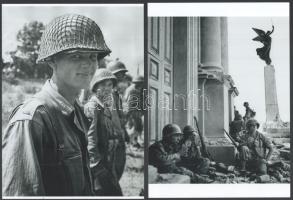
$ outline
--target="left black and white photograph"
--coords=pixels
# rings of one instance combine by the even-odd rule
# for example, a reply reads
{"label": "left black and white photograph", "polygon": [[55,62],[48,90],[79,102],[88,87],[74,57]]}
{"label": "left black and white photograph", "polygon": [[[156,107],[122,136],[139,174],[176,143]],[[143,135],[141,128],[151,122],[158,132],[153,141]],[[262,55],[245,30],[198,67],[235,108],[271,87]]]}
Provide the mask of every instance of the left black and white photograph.
{"label": "left black and white photograph", "polygon": [[142,107],[144,87],[144,9],[143,4],[81,4],[76,5],[34,4],[2,4],[2,58],[1,62],[2,70],[2,195],[4,199],[13,196],[92,196],[122,196],[143,198],[144,192],[144,113]]}

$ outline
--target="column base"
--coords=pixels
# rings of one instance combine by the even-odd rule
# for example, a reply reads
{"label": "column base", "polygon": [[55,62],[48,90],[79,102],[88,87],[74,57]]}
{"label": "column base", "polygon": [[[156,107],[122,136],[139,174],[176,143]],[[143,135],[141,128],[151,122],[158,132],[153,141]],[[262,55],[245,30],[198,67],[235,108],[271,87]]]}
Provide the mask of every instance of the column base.
{"label": "column base", "polygon": [[236,164],[235,160],[237,151],[235,147],[227,138],[223,137],[216,137],[218,138],[213,137],[209,137],[208,139],[207,137],[207,149],[211,156],[211,157],[214,161],[223,163],[227,165],[234,165]]}

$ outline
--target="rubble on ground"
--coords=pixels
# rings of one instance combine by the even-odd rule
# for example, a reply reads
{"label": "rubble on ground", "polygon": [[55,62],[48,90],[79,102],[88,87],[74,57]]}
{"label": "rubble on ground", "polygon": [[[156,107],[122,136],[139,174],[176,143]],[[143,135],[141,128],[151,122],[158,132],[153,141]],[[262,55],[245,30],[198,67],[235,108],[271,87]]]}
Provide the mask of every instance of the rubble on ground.
{"label": "rubble on ground", "polygon": [[183,184],[190,183],[190,177],[186,175],[181,175],[172,173],[168,173],[166,174],[160,174],[158,175],[156,183],[162,184],[167,183],[171,184],[169,183]]}
{"label": "rubble on ground", "polygon": [[173,184],[171,183],[181,184],[190,183],[191,180],[189,176],[185,175],[176,174],[172,173],[167,173],[161,174],[157,172],[157,168],[156,168],[153,166],[149,165],[148,168],[148,180],[149,184]]}
{"label": "rubble on ground", "polygon": [[[241,173],[238,166],[232,165],[228,166],[223,163],[212,162],[208,174],[210,179],[214,179],[214,183],[221,184],[225,184],[260,183],[290,183],[290,143],[284,143],[282,144],[275,144],[274,151],[271,158],[271,162],[268,166],[267,170],[268,174],[260,176],[250,172]],[[157,169],[153,166],[149,166],[148,169],[149,179],[149,183],[190,183],[190,179],[183,175],[173,174],[161,174],[157,173]]]}
{"label": "rubble on ground", "polygon": [[277,161],[272,164],[272,165],[268,166],[268,173],[269,174],[260,176],[256,174],[251,172],[247,172],[243,174],[240,172],[238,168],[236,168],[232,171],[229,172],[228,169],[225,173],[224,171],[220,172],[216,171],[210,173],[210,178],[212,178],[216,181],[213,183],[290,183],[290,164],[289,164],[284,161]]}

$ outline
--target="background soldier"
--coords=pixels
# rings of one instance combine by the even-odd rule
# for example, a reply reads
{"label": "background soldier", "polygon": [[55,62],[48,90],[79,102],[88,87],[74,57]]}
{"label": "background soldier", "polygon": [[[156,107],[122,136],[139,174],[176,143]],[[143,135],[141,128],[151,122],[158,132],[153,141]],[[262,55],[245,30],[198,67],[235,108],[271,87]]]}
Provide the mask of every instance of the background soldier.
{"label": "background soldier", "polygon": [[244,120],[245,125],[246,123],[250,118],[254,118],[256,114],[256,112],[249,107],[249,103],[248,102],[244,102],[243,106],[245,107],[246,111],[245,116],[243,118]]}
{"label": "background soldier", "polygon": [[233,121],[230,124],[230,130],[229,132],[231,136],[235,141],[239,142],[239,133],[244,129],[245,129],[244,121],[243,120],[241,115],[240,115],[237,111]]}
{"label": "background soldier", "polygon": [[143,95],[144,77],[142,76],[138,76],[134,78],[133,83],[129,88],[127,88],[125,96],[125,100],[127,104],[127,110],[126,108],[127,115],[127,124],[129,129],[135,128],[134,129],[134,134],[132,134],[131,139],[132,137],[131,142],[135,145],[139,145],[137,141],[137,137],[141,136],[141,134],[143,130],[143,118],[142,120],[143,114]]}
{"label": "background soldier", "polygon": [[119,136],[119,143],[117,149],[117,155],[116,164],[118,180],[120,180],[121,177],[124,170],[125,165],[126,161],[126,148],[125,141],[129,142],[129,137],[126,131],[125,126],[125,117],[123,113],[123,106],[122,108],[123,100],[123,91],[125,90],[120,87],[124,87],[125,79],[125,73],[128,71],[123,63],[118,60],[108,62],[107,69],[110,70],[117,80],[117,83],[113,90],[113,101],[114,99],[113,109],[111,110],[112,118],[114,129],[118,134]]}
{"label": "background soldier", "polygon": [[125,66],[125,64],[118,59],[117,59],[113,61],[112,61],[107,64],[107,69],[111,71],[115,76],[117,79],[117,84],[114,90],[120,95],[123,96],[125,91],[128,86],[128,82],[126,78],[126,72],[128,72],[128,71]]}
{"label": "background soldier", "polygon": [[127,84],[127,88],[130,86],[133,80],[133,77],[128,73],[125,74],[125,79]]}
{"label": "background soldier", "polygon": [[162,140],[156,142],[149,147],[149,164],[154,166],[159,169],[158,170],[159,173],[174,173],[186,175],[193,177],[193,172],[185,168],[178,165],[180,158],[184,153],[181,149],[181,145],[182,133],[180,127],[176,124],[169,124],[164,127],[162,132],[163,136]]}
{"label": "background soldier", "polygon": [[101,30],[94,21],[84,16],[73,14],[61,16],[53,20],[46,28],[42,35],[38,62],[47,62],[53,70],[53,74],[50,80],[47,80],[41,91],[22,105],[18,106],[12,113],[7,129],[4,131],[2,139],[2,191],[4,196],[16,195],[20,196],[33,195],[43,196],[48,195],[59,196],[64,195],[71,196],[76,195],[80,196],[93,194],[92,188],[88,154],[86,133],[88,129],[88,121],[84,115],[79,103],[76,99],[81,90],[88,87],[97,65],[98,60],[106,56],[111,52],[105,43]]}
{"label": "background soldier", "polygon": [[122,193],[119,183],[118,173],[122,173],[117,170],[117,158],[122,154],[117,152],[117,148],[119,143],[119,136],[113,127],[114,127],[111,109],[113,109],[113,102],[112,93],[113,87],[116,83],[116,77],[108,70],[103,68],[97,70],[91,84],[90,88],[93,93],[93,95],[89,101],[85,106],[84,110],[86,115],[91,122],[91,125],[88,132],[88,141],[89,143],[88,148],[90,156],[90,161],[92,173],[93,174],[94,190],[96,195],[107,196],[120,196]]}
{"label": "background soldier", "polygon": [[[261,133],[257,131],[257,128],[259,128],[259,124],[255,119],[251,119],[247,121],[246,125],[246,129],[241,136],[241,141],[239,145],[240,153],[241,167],[241,171],[244,172],[246,171],[246,166],[250,170],[254,171],[258,174],[266,174],[267,172],[267,162],[268,164],[270,158],[273,151],[273,147],[271,141],[265,136]],[[266,153],[266,151],[268,148],[270,152]]]}

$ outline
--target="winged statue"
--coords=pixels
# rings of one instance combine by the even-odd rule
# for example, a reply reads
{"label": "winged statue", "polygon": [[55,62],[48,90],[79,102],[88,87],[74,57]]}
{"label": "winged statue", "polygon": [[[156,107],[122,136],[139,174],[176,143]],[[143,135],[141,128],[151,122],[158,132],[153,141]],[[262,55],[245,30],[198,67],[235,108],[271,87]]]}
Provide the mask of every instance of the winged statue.
{"label": "winged statue", "polygon": [[256,49],[257,54],[261,59],[265,61],[268,66],[271,62],[271,59],[269,53],[270,55],[271,44],[272,40],[270,36],[273,32],[274,30],[274,26],[272,26],[272,30],[270,31],[265,32],[265,31],[255,28],[251,28],[259,35],[251,40],[256,41],[257,41],[261,42],[264,46]]}

